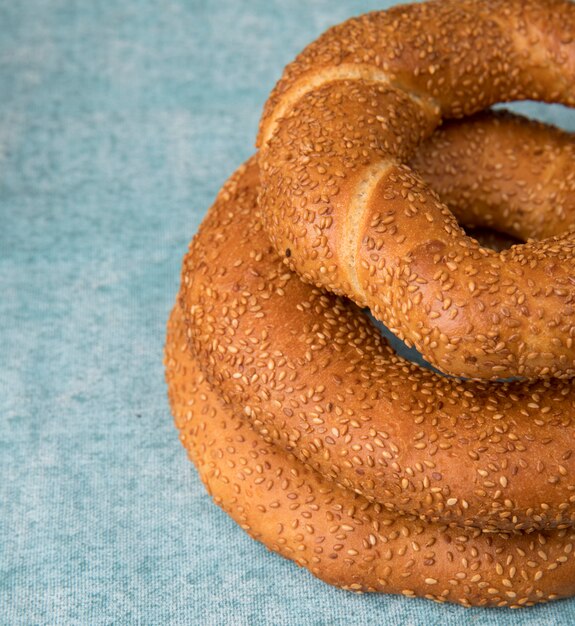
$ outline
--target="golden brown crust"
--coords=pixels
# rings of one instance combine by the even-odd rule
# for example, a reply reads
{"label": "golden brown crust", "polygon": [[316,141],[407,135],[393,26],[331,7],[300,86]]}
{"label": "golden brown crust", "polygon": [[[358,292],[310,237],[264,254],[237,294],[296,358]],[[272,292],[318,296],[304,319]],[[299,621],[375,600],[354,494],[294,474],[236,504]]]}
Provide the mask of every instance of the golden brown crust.
{"label": "golden brown crust", "polygon": [[352,492],[341,488],[305,466],[293,455],[283,451],[256,433],[247,422],[223,406],[219,394],[211,389],[189,352],[182,311],[177,304],[169,321],[165,360],[171,406],[182,441],[214,500],[248,533],[274,551],[294,561],[327,582],[353,591],[375,591],[423,597],[467,605],[521,607],[572,595],[575,591],[574,529],[508,536],[421,522],[415,518],[396,515]]}
{"label": "golden brown crust", "polygon": [[[441,0],[369,14],[330,29],[289,64],[267,103],[260,130],[261,204],[264,224],[280,256],[289,248],[288,265],[306,281],[369,306],[373,314],[441,370],[459,376],[484,379],[518,376],[529,378],[569,378],[575,374],[574,314],[575,234],[561,233],[552,205],[544,205],[547,239],[498,253],[484,249],[464,233],[449,210],[405,162],[444,117],[465,116],[498,101],[530,98],[575,105],[575,5],[567,0]],[[526,218],[522,232],[524,238],[540,236],[542,232]]]}
{"label": "golden brown crust", "polygon": [[329,479],[379,502],[386,509],[417,514],[425,518],[481,527],[485,530],[573,526],[575,519],[575,390],[571,381],[493,384],[464,382],[434,374],[399,358],[360,311],[352,304],[305,284],[283,266],[263,231],[256,210],[258,171],[253,159],[227,182],[190,248],[183,267],[180,298],[194,351],[201,367],[225,403],[248,417],[258,430]]}
{"label": "golden brown crust", "polygon": [[554,236],[575,228],[575,138],[572,134],[551,126],[503,110],[484,112],[463,120],[449,121],[428,141],[419,146],[409,163],[448,206],[461,225],[491,228],[524,241],[530,237],[541,239]]}

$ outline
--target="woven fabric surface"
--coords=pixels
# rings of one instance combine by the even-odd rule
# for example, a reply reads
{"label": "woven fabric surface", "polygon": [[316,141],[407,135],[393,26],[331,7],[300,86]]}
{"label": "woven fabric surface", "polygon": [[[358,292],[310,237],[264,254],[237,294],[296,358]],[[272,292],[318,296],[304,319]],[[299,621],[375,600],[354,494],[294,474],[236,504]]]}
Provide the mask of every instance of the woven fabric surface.
{"label": "woven fabric surface", "polygon": [[[210,501],[178,441],[167,404],[162,363],[166,319],[178,288],[180,262],[189,241],[223,181],[252,153],[258,118],[266,97],[287,61],[328,26],[355,14],[391,5],[384,1],[181,0],[77,0],[0,0],[0,481],[0,625],[65,624],[331,625],[344,624],[575,624],[575,600],[522,611],[475,610],[389,596],[357,595],[333,589],[252,540]],[[574,130],[575,115],[557,106],[524,105],[521,109]]]}

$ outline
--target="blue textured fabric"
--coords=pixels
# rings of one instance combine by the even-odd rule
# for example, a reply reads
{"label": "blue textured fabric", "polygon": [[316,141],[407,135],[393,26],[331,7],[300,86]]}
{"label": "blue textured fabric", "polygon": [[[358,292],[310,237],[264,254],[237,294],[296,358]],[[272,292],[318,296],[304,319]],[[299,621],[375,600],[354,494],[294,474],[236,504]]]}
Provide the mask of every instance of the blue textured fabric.
{"label": "blue textured fabric", "polygon": [[[178,441],[168,409],[161,362],[165,323],[178,287],[180,262],[189,240],[225,178],[252,152],[257,122],[265,98],[287,61],[329,25],[363,11],[390,6],[384,1],[186,0],[0,0],[0,454],[0,624],[191,624],[212,625],[303,624],[574,624],[575,600],[523,611],[475,610],[395,597],[356,595],[330,588],[250,539],[210,501]],[[575,116],[559,107],[526,106],[545,118],[575,129]]]}

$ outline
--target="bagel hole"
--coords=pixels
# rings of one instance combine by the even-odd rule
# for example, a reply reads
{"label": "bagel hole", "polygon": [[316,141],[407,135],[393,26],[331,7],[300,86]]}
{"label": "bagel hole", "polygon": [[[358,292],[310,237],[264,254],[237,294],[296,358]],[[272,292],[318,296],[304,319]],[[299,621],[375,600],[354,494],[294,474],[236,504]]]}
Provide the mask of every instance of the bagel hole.
{"label": "bagel hole", "polygon": [[368,318],[386,340],[394,351],[401,357],[426,369],[428,369],[442,376],[446,376],[427,362],[423,357],[419,351],[415,347],[410,348],[400,339],[394,334],[381,322],[374,317],[368,309],[364,309]]}
{"label": "bagel hole", "polygon": [[461,225],[467,235],[479,242],[481,246],[494,250],[498,252],[511,248],[512,246],[524,243],[524,241],[512,235],[507,234],[488,227],[480,226],[466,226],[462,224]]}
{"label": "bagel hole", "polygon": [[[467,379],[446,374],[442,372],[426,361],[418,350],[413,347],[409,347],[383,324],[372,315],[369,309],[364,309],[364,312],[367,316],[369,320],[384,338],[397,355],[409,362],[431,371],[442,377],[449,378],[456,378],[463,381]],[[523,380],[521,377],[512,377],[508,378],[501,378],[493,381],[502,383],[507,382],[515,382]]]}
{"label": "bagel hole", "polygon": [[570,132],[575,132],[575,113],[574,109],[558,103],[546,103],[538,101],[525,100],[523,101],[515,101],[504,103],[498,103],[492,107],[496,110],[509,110],[514,113],[549,124],[551,124]]}

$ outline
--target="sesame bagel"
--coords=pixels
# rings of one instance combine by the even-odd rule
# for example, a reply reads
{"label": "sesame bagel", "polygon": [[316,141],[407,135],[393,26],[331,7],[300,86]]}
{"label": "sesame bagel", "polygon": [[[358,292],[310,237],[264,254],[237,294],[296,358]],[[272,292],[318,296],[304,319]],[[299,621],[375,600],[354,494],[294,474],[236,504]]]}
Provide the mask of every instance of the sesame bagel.
{"label": "sesame bagel", "polygon": [[448,122],[427,141],[420,146],[409,162],[447,205],[462,225],[492,229],[523,241],[530,238],[542,239],[573,230],[575,226],[575,135],[556,128],[506,111],[488,111],[460,120]]}
{"label": "sesame bagel", "polygon": [[[575,233],[563,230],[562,220],[556,220],[553,203],[541,205],[539,221],[547,224],[543,230],[517,213],[501,224],[514,235],[518,221],[525,244],[500,252],[484,249],[466,235],[451,213],[407,161],[443,119],[468,115],[501,101],[530,99],[575,106],[575,3],[568,0],[440,0],[367,14],[332,28],[303,51],[287,69],[266,104],[259,135],[261,177],[260,204],[263,222],[278,254],[307,282],[369,307],[374,316],[444,373],[487,381],[508,377],[537,378],[569,378],[575,375]],[[561,193],[561,177],[551,167],[549,183]]]}
{"label": "sesame bagel", "polygon": [[515,534],[486,534],[476,529],[450,527],[390,513],[383,507],[329,481],[256,432],[245,417],[232,413],[229,404],[224,405],[218,391],[212,390],[189,352],[182,312],[177,304],[169,321],[165,360],[170,402],[181,439],[214,501],[228,513],[243,529],[270,549],[295,562],[326,582],[354,591],[368,591],[420,596],[442,602],[455,602],[465,605],[522,607],[575,594],[574,529]]}
{"label": "sesame bagel", "polygon": [[485,531],[536,529],[573,526],[575,516],[575,386],[564,380],[502,383],[483,383],[447,378],[398,357],[363,313],[352,303],[300,281],[274,252],[258,216],[257,203],[259,172],[254,158],[226,183],[188,250],[183,266],[180,300],[191,345],[202,370],[227,406],[248,418],[258,431],[329,479],[380,503],[387,510],[419,515],[428,520],[480,527]]}

